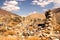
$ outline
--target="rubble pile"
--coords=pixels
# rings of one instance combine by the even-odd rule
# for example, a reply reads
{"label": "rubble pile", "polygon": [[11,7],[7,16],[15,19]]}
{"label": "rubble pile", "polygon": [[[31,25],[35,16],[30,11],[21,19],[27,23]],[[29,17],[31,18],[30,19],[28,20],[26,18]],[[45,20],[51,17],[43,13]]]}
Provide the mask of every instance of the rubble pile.
{"label": "rubble pile", "polygon": [[[57,22],[55,13],[50,10],[49,10],[44,13],[46,14],[41,14],[37,13],[30,15],[26,17],[22,17],[18,16],[11,14],[13,15],[9,14],[9,16],[7,15],[3,15],[0,11],[0,16],[1,14],[0,19],[0,40],[60,40],[60,26]],[[4,12],[5,14],[5,11]],[[5,21],[4,22],[4,20],[5,20]]]}

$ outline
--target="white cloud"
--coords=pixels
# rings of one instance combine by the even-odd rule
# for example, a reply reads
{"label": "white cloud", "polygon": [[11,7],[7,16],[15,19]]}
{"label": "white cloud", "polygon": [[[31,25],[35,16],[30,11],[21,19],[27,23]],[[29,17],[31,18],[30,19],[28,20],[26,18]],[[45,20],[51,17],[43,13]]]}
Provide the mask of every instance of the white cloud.
{"label": "white cloud", "polygon": [[4,2],[2,7],[1,8],[8,11],[17,10],[21,9],[20,8],[18,5],[17,7],[18,3],[18,2],[14,0],[15,1],[6,1]]}
{"label": "white cloud", "polygon": [[60,0],[54,0],[54,8],[56,8],[60,7]]}
{"label": "white cloud", "polygon": [[17,5],[19,3],[16,1],[7,1],[9,2],[5,2],[4,5]]}
{"label": "white cloud", "polygon": [[17,10],[20,9],[19,7],[11,5],[7,6],[4,6],[1,8],[7,11]]}
{"label": "white cloud", "polygon": [[60,7],[60,0],[33,0],[32,3],[34,5],[38,5],[42,7],[44,7],[48,5],[52,2],[54,3],[53,7],[55,8]]}
{"label": "white cloud", "polygon": [[[33,0],[32,3],[34,5],[38,5],[42,7],[44,7],[50,4],[51,2],[54,3],[53,7],[50,9],[59,8],[60,8],[60,0]],[[43,8],[43,11],[47,11],[49,9],[45,8],[47,9]]]}
{"label": "white cloud", "polygon": [[33,0],[32,2],[35,6],[35,4],[40,6],[43,7],[44,7],[54,1],[52,0]]}

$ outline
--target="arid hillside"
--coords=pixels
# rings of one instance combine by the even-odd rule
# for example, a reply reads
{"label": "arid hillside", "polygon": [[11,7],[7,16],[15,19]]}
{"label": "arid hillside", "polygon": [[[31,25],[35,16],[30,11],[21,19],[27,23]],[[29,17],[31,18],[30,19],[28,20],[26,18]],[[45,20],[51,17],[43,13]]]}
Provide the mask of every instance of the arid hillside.
{"label": "arid hillside", "polygon": [[40,13],[36,12],[38,13],[33,13],[25,17],[20,16],[7,11],[0,9],[0,40],[60,40],[60,18],[59,20],[60,14],[60,8],[55,9],[49,10],[44,13]]}
{"label": "arid hillside", "polygon": [[33,13],[25,17],[25,19],[24,23],[29,25],[38,24],[43,24],[44,23],[46,18],[44,14],[40,13],[41,14],[37,13]]}
{"label": "arid hillside", "polygon": [[22,21],[22,17],[12,13],[4,10],[0,9],[0,25],[2,26],[3,25],[10,26],[14,26]]}
{"label": "arid hillside", "polygon": [[53,9],[52,12],[55,13],[55,16],[58,24],[60,25],[60,8],[55,8],[57,9]]}

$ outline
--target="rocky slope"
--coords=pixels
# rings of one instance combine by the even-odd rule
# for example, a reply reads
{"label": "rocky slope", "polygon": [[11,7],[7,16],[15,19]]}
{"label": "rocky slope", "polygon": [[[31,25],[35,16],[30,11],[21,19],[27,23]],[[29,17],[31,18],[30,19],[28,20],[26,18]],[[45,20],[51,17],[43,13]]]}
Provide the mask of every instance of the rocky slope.
{"label": "rocky slope", "polygon": [[[14,33],[14,34],[17,32],[13,31],[13,28],[15,28],[16,25],[22,22],[22,17],[7,11],[0,9],[0,35],[9,35],[9,34],[13,34]],[[12,29],[10,30],[10,29]],[[15,33],[14,32],[15,32]]]}
{"label": "rocky slope", "polygon": [[25,17],[22,17],[7,11],[0,9],[0,40],[60,40],[60,24],[58,23],[60,19],[58,19],[59,17],[60,12],[58,11],[60,11],[59,8],[57,9],[50,10],[45,12],[45,14],[33,13],[32,14]]}
{"label": "rocky slope", "polygon": [[56,26],[55,29],[60,31],[59,27],[60,29],[60,8],[56,8],[52,10],[51,10],[54,14],[56,19],[55,24],[56,22]]}
{"label": "rocky slope", "polygon": [[56,17],[57,23],[60,24],[60,8],[55,8],[57,9],[53,9],[52,12],[55,13]]}
{"label": "rocky slope", "polygon": [[13,26],[21,22],[22,21],[22,17],[12,13],[4,10],[0,9],[0,25],[3,23],[5,25],[11,26],[9,25]]}

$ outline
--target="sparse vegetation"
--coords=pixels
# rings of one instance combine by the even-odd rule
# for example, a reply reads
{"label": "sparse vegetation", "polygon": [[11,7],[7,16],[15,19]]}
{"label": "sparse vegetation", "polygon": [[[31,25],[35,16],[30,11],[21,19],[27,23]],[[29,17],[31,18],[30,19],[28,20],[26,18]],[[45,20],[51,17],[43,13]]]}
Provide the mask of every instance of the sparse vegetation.
{"label": "sparse vegetation", "polygon": [[[59,20],[60,15],[59,17],[60,11],[57,15],[59,16],[54,15],[58,12],[56,12],[56,13],[51,10],[47,11],[46,14],[38,14],[40,13],[30,15],[26,17],[21,17],[17,15],[13,14],[11,14],[11,13],[4,10],[0,10],[0,16],[1,14],[0,19],[0,40],[60,40],[59,36],[60,38],[60,18]],[[6,13],[6,14],[5,15],[5,13]],[[52,19],[53,19],[53,20],[52,21]],[[46,27],[46,25],[47,25],[47,26]]]}

